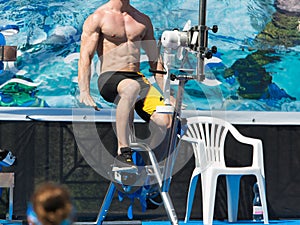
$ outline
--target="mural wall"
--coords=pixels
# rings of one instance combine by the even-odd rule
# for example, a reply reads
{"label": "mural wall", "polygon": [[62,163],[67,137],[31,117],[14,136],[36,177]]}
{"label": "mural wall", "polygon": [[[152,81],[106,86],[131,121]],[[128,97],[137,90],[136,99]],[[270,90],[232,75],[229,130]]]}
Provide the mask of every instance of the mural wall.
{"label": "mural wall", "polygon": [[[210,32],[208,43],[209,47],[216,45],[219,51],[207,63],[205,68],[208,84],[191,81],[186,84],[184,99],[187,109],[208,110],[261,111],[300,111],[300,89],[298,83],[300,60],[300,6],[297,0],[234,0],[207,0],[207,26],[218,25],[219,29],[217,33]],[[70,0],[66,1],[60,0],[41,1],[33,0],[0,0],[0,33],[0,45],[17,46],[17,57],[15,61],[5,62],[0,62],[0,106],[6,107],[13,106],[26,107],[30,106],[60,108],[86,107],[78,103],[77,66],[82,28],[82,24],[89,14],[106,1],[100,0],[92,0],[86,1]],[[156,39],[159,39],[163,31],[177,28],[182,29],[189,19],[193,27],[198,24],[199,8],[199,0],[164,0],[150,1],[146,4],[140,0],[131,0],[132,4],[151,18],[154,26]],[[100,66],[99,60],[95,56],[92,67],[92,95],[102,108],[114,107],[103,100],[99,95],[96,84]],[[188,57],[184,62],[176,59],[173,64],[174,68],[182,67],[196,69],[196,55],[189,51]],[[14,25],[20,30],[17,34],[7,35],[7,25]],[[142,62],[142,68],[146,76],[150,76],[147,63]],[[171,87],[176,94],[176,83]]]}

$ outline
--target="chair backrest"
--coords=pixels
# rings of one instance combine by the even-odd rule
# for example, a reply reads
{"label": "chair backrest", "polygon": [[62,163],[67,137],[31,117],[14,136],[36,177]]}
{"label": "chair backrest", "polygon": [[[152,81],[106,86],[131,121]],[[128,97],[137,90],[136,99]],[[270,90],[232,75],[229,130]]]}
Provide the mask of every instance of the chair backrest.
{"label": "chair backrest", "polygon": [[190,142],[193,146],[195,157],[201,160],[196,160],[196,166],[200,166],[202,168],[207,166],[207,164],[217,163],[221,165],[225,166],[224,147],[226,136],[229,130],[234,132],[235,128],[228,122],[218,118],[202,116],[198,116],[196,117],[187,118],[187,125],[188,127],[186,132],[182,139]]}

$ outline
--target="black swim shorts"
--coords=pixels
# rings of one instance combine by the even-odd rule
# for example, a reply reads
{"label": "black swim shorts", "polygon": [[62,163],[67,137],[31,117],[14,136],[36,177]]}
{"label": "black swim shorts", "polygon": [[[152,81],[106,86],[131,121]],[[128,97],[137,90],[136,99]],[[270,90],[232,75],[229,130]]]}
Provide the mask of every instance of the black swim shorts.
{"label": "black swim shorts", "polygon": [[137,81],[140,85],[141,89],[140,93],[135,105],[135,109],[137,113],[141,118],[149,123],[151,115],[155,112],[157,106],[164,106],[164,100],[162,94],[152,85],[149,82],[142,73],[136,72],[127,72],[119,71],[115,72],[109,71],[101,74],[98,79],[98,88],[101,95],[106,101],[113,103],[118,104],[120,98],[117,91],[117,87],[120,82],[125,79],[133,79]]}

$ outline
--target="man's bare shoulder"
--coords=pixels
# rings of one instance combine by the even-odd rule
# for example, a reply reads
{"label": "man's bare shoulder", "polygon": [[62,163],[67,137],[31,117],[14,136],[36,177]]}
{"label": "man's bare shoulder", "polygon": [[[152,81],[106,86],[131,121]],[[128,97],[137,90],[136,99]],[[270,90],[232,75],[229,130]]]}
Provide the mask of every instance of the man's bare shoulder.
{"label": "man's bare shoulder", "polygon": [[98,19],[97,20],[101,19],[109,9],[110,8],[106,5],[108,4],[105,4],[101,6],[94,11],[90,16],[91,17],[94,19]]}
{"label": "man's bare shoulder", "polygon": [[100,28],[101,30],[102,22],[103,18],[104,18],[106,13],[109,9],[110,8],[106,5],[108,4],[105,4],[96,9],[93,13],[89,15],[85,22],[85,27],[97,29],[97,28],[99,29]]}

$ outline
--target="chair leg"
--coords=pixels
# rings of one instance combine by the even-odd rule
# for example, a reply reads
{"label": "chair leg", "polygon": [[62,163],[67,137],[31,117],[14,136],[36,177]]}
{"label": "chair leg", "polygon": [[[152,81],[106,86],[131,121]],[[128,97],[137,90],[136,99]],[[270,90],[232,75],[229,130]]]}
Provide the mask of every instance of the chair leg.
{"label": "chair leg", "polygon": [[266,196],[265,179],[260,175],[256,176],[257,178],[257,182],[258,184],[260,197],[262,205],[263,213],[264,224],[269,224],[268,213],[266,197]]}
{"label": "chair leg", "polygon": [[211,225],[213,221],[214,211],[215,199],[217,180],[218,176],[216,174],[204,172],[204,173],[201,174],[202,182],[202,195],[203,203],[202,201],[203,209],[203,224],[206,225]]}
{"label": "chair leg", "polygon": [[189,185],[189,187],[187,200],[186,207],[186,211],[184,223],[186,223],[190,220],[190,216],[193,204],[194,197],[195,191],[196,188],[199,175],[199,173],[195,175],[194,176],[194,171]]}
{"label": "chair leg", "polygon": [[237,221],[238,209],[239,197],[240,185],[240,181],[241,175],[228,175],[226,176],[227,192],[227,198],[228,216],[228,221],[231,222],[235,222]]}

